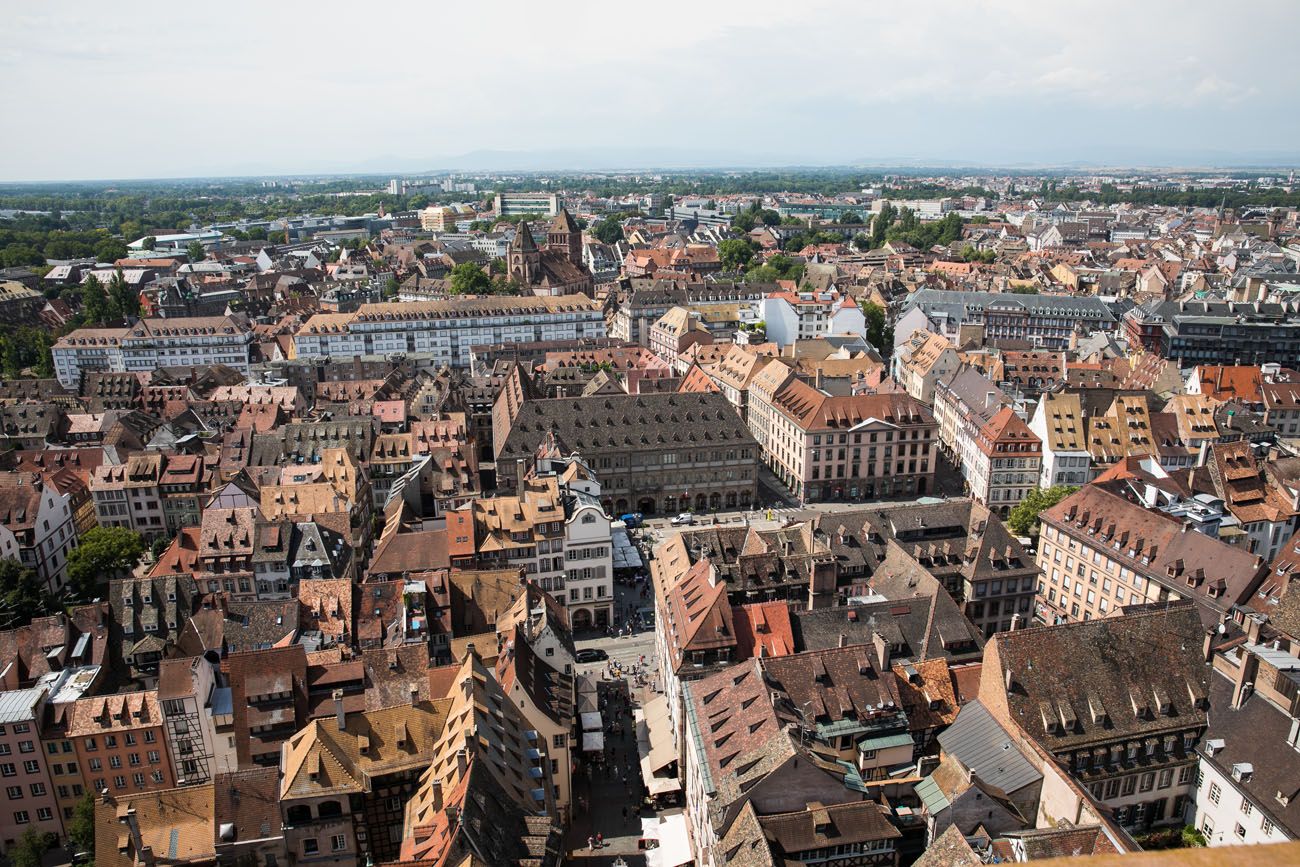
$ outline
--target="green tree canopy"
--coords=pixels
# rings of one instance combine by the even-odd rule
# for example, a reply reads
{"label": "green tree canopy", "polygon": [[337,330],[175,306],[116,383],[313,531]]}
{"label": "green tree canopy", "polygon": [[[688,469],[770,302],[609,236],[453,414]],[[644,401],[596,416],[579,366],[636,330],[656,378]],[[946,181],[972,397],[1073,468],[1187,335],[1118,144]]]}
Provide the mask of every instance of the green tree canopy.
{"label": "green tree canopy", "polygon": [[110,312],[108,296],[103,285],[95,276],[91,274],[81,285],[80,290],[83,318],[86,325],[101,325],[109,319]]}
{"label": "green tree canopy", "polygon": [[67,569],[70,588],[77,597],[84,600],[100,595],[97,591],[99,583],[124,574],[135,568],[145,551],[145,543],[139,534],[125,527],[95,527],[83,535],[78,546],[69,553],[67,560]]}
{"label": "green tree canopy", "polygon": [[95,796],[93,792],[87,791],[84,796],[73,809],[73,816],[67,826],[67,833],[74,853],[87,853],[93,863],[95,843]]}
{"label": "green tree canopy", "polygon": [[195,263],[203,261],[206,257],[206,252],[202,244],[198,240],[190,242],[187,248],[187,257],[191,263]]}
{"label": "green tree canopy", "polygon": [[857,225],[863,222],[861,215],[854,211],[845,211],[837,218],[836,223],[844,225]]}
{"label": "green tree canopy", "polygon": [[34,570],[14,560],[0,560],[0,623],[4,623],[4,629],[27,625],[34,618],[45,616],[60,609],[58,601],[46,588]]}
{"label": "green tree canopy", "polygon": [[16,844],[8,850],[7,854],[11,867],[41,867],[44,855],[57,844],[57,836],[50,832],[42,832],[30,826],[19,838]]}
{"label": "green tree canopy", "polygon": [[1039,527],[1038,515],[1043,511],[1057,504],[1080,489],[1076,486],[1054,486],[1046,489],[1038,488],[1029,491],[1025,498],[1010,511],[1007,521],[1008,526],[1017,536],[1027,536],[1038,533]]}
{"label": "green tree canopy", "polygon": [[736,238],[721,241],[718,248],[723,271],[736,271],[743,270],[754,256],[755,250],[751,242],[744,238]]}
{"label": "green tree canopy", "polygon": [[863,301],[861,307],[866,323],[866,338],[870,344],[882,353],[887,358],[893,350],[893,329],[888,320],[886,312],[881,306],[869,301]]}
{"label": "green tree canopy", "polygon": [[123,241],[112,238],[107,238],[97,244],[95,248],[94,255],[97,262],[106,263],[113,263],[120,259],[127,258],[129,253],[128,249]]}
{"label": "green tree canopy", "polygon": [[455,266],[451,271],[450,282],[450,291],[456,294],[483,294],[489,292],[491,288],[491,280],[480,265],[470,262],[465,262]]}
{"label": "green tree canopy", "polygon": [[598,222],[591,228],[590,233],[602,243],[612,245],[624,239],[624,235],[620,219],[616,216],[608,216]]}

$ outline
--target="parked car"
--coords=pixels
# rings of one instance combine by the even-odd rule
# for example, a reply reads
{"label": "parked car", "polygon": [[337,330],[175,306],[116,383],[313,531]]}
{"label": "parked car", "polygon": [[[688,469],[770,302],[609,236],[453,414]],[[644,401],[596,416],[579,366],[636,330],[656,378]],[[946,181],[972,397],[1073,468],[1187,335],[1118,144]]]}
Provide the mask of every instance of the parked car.
{"label": "parked car", "polygon": [[588,663],[604,661],[608,659],[608,655],[606,651],[596,648],[578,650],[575,654],[575,660],[579,663]]}
{"label": "parked car", "polygon": [[679,514],[671,519],[670,523],[675,526],[684,525],[692,525],[696,522],[693,513],[685,512]]}

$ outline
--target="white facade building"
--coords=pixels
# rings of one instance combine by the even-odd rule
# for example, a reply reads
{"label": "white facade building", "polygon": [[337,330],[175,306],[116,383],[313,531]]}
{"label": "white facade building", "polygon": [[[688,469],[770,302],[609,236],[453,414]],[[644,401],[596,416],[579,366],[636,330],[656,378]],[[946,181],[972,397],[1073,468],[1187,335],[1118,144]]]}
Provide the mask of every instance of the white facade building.
{"label": "white facade building", "polygon": [[797,341],[848,334],[865,337],[866,331],[865,316],[853,299],[831,288],[823,291],[773,292],[763,300],[763,316],[768,340],[783,348]]}
{"label": "white facade building", "polygon": [[356,312],[317,314],[304,324],[294,338],[295,356],[301,358],[338,356],[342,357],[421,353],[431,355],[434,361],[465,369],[471,365],[471,346],[539,341],[566,340],[606,336],[605,320],[600,304],[584,295],[543,297],[468,296],[439,301],[363,304]]}
{"label": "white facade building", "polygon": [[59,593],[67,582],[66,562],[68,553],[77,546],[79,539],[74,521],[70,493],[61,492],[57,486],[35,480],[33,484],[10,487],[0,491],[6,519],[0,525],[0,557],[17,561],[34,570],[50,592]]}

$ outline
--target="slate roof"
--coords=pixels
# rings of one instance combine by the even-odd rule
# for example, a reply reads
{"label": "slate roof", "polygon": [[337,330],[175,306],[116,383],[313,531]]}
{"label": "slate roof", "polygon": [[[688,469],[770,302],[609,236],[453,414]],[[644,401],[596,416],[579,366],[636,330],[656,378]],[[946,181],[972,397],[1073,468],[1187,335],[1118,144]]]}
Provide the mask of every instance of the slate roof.
{"label": "slate roof", "polygon": [[[1216,671],[1211,680],[1209,725],[1197,751],[1205,761],[1217,769],[1237,788],[1293,838],[1300,835],[1300,754],[1288,742],[1293,723],[1291,717],[1257,693],[1252,695],[1237,710],[1232,707],[1234,685],[1228,677]],[[1237,780],[1232,775],[1233,765],[1247,763],[1253,767],[1249,779]],[[1208,746],[1211,741],[1222,742],[1223,747],[1210,753]],[[1275,796],[1280,792],[1291,799],[1285,806]]]}
{"label": "slate roof", "polygon": [[938,735],[938,740],[944,752],[953,756],[987,782],[1005,792],[1013,793],[1042,779],[1042,775],[1020,751],[1006,731],[977,699],[963,705],[952,725]]}
{"label": "slate roof", "polygon": [[983,674],[999,683],[1011,683],[1006,697],[1012,716],[1021,720],[1025,731],[1053,752],[1136,738],[1205,725],[1210,672],[1202,657],[1204,627],[1194,605],[1182,605],[1126,611],[1123,616],[1001,633],[994,637],[1002,670]]}
{"label": "slate roof", "polygon": [[577,450],[590,458],[599,454],[680,449],[708,444],[722,448],[758,448],[752,435],[722,395],[717,393],[649,393],[636,395],[602,395],[587,397],[528,400],[523,403],[504,441],[496,445],[498,461],[531,457],[545,436],[553,433],[559,447],[566,451]]}

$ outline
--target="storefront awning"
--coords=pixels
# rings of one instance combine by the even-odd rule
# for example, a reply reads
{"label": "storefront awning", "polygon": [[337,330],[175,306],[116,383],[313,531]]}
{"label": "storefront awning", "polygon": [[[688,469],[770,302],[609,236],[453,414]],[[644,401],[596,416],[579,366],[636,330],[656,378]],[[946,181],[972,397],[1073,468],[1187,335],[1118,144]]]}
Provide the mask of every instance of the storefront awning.
{"label": "storefront awning", "polygon": [[599,712],[583,712],[581,715],[581,721],[583,732],[598,731],[603,731],[603,724],[601,716]]}
{"label": "storefront awning", "polygon": [[656,819],[642,819],[642,837],[648,840],[658,840],[658,846],[645,850],[646,867],[679,867],[693,862],[693,857],[684,812],[675,812],[661,816]]}
{"label": "storefront awning", "polygon": [[584,732],[582,736],[583,752],[596,752],[603,751],[604,747],[604,735],[602,731],[596,731],[592,732]]}

